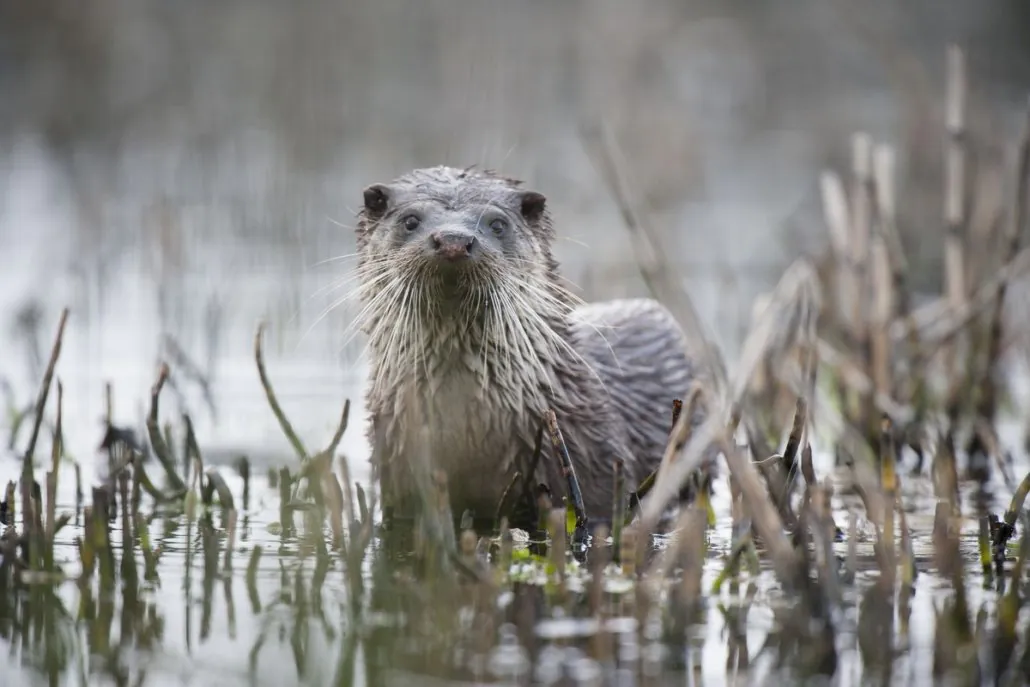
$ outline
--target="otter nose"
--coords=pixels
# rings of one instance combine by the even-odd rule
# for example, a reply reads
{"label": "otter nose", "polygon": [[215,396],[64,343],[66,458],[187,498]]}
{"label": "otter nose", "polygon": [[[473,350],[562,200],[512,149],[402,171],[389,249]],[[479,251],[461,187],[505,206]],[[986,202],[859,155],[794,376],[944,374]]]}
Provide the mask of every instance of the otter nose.
{"label": "otter nose", "polygon": [[476,241],[475,235],[462,231],[448,231],[444,230],[432,233],[430,237],[433,248],[440,257],[453,261],[464,259],[469,257]]}

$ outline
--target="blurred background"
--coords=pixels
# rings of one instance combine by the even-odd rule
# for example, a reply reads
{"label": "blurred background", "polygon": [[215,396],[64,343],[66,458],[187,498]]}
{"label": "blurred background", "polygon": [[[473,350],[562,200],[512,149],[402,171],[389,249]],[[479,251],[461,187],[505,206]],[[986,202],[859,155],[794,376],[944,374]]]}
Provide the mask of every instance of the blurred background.
{"label": "blurred background", "polygon": [[477,164],[502,170],[547,194],[562,237],[556,249],[568,276],[589,300],[644,293],[616,206],[581,144],[580,127],[604,122],[618,143],[634,192],[670,238],[668,258],[679,272],[715,339],[733,356],[747,326],[752,303],[799,254],[818,256],[827,244],[817,177],[826,166],[846,172],[852,132],[861,129],[897,146],[901,231],[919,288],[940,289],[944,67],[946,45],[955,41],[968,51],[974,177],[1001,196],[1030,83],[1030,5],[1021,0],[634,0],[293,0],[176,0],[0,0],[0,369],[11,405],[32,401],[62,306],[72,309],[58,376],[64,383],[67,445],[76,458],[87,458],[100,440],[104,382],[113,382],[116,422],[138,424],[160,357],[197,372],[178,375],[179,407],[167,402],[166,414],[189,407],[208,451],[289,454],[260,390],[252,357],[256,322],[267,319],[268,367],[283,404],[310,445],[326,443],[345,396],[356,402],[344,450],[363,455],[361,339],[347,340],[348,306],[319,317],[349,289],[353,259],[325,260],[353,253],[352,224],[362,187],[419,166]]}

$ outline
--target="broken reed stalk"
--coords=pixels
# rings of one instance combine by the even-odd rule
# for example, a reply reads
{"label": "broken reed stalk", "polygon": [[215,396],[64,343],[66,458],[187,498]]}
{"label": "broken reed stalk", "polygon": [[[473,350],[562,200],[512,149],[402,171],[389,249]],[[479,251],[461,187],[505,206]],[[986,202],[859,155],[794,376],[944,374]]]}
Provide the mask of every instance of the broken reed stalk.
{"label": "broken reed stalk", "polygon": [[[166,363],[162,363],[159,369],[158,377],[151,390],[151,402],[146,424],[154,454],[164,469],[169,483],[174,491],[172,498],[179,498],[186,493],[187,489],[185,484],[176,469],[171,451],[162,434],[159,422],[159,397],[169,375],[169,369]],[[153,486],[147,479],[143,484],[150,492]]]}
{"label": "broken reed stalk", "polygon": [[977,664],[973,628],[970,617],[964,577],[964,563],[962,559],[957,534],[961,518],[954,513],[953,505],[941,498],[937,503],[933,536],[935,561],[942,577],[949,582],[954,596],[945,602],[943,611],[937,614],[935,629],[934,677],[955,672],[964,673],[962,684],[975,684],[967,681],[970,677],[969,671],[977,670]]}
{"label": "broken reed stalk", "polygon": [[28,443],[23,458],[21,479],[22,485],[23,515],[23,535],[31,537],[33,518],[31,511],[32,495],[34,480],[33,471],[33,457],[44,415],[45,408],[58,359],[60,355],[65,328],[70,310],[64,307],[61,314],[51,353],[39,390],[34,408],[34,420]]}
{"label": "broken reed stalk", "polygon": [[330,468],[330,464],[327,462],[325,469],[321,471],[321,489],[327,506],[331,532],[333,539],[333,548],[340,549],[344,546],[344,525],[343,521],[344,505],[343,491],[337,478]]}
{"label": "broken reed stalk", "polygon": [[757,552],[755,548],[750,517],[745,511],[742,493],[736,480],[731,473],[728,478],[731,497],[732,537],[731,551],[725,560],[724,568],[719,573],[711,588],[711,594],[718,594],[725,581],[732,578],[735,583],[739,575],[741,558],[746,555],[750,574],[754,576],[758,574],[759,563]]}
{"label": "broken reed stalk", "polygon": [[881,474],[881,488],[884,494],[882,535],[881,540],[884,550],[884,555],[886,566],[883,572],[887,580],[885,587],[894,590],[896,574],[896,566],[894,514],[898,498],[897,491],[897,480],[892,426],[888,417],[884,416],[881,421],[880,460]]}
{"label": "broken reed stalk", "polygon": [[804,395],[798,395],[796,400],[794,416],[782,458],[782,465],[789,474],[795,472],[798,467],[798,455],[807,421],[807,403]]}
{"label": "broken reed stalk", "polygon": [[514,493],[515,486],[519,483],[522,477],[522,473],[516,469],[509,483],[503,492],[495,513],[494,524],[499,527],[501,521],[509,515],[510,500]]}
{"label": "broken reed stalk", "polygon": [[989,584],[990,579],[993,577],[991,527],[992,519],[991,515],[984,513],[978,517],[978,550],[982,572],[985,578],[985,585]]}
{"label": "broken reed stalk", "polygon": [[[702,388],[699,382],[693,381],[687,395],[686,413],[683,413],[683,402],[679,399],[673,399],[672,425],[666,450],[657,468],[641,481],[636,490],[629,495],[627,519],[631,519],[645,497],[650,493],[663,466],[668,470],[668,466],[676,455],[675,451],[679,451],[690,440],[693,430],[693,418],[702,399]],[[668,450],[670,446],[674,447],[672,451]]]}
{"label": "broken reed stalk", "polygon": [[[673,636],[686,638],[689,627],[700,619],[700,611],[704,602],[701,584],[705,555],[707,512],[700,502],[696,501],[685,509],[680,518],[673,543],[670,547],[666,565],[674,565],[682,571],[679,583],[671,588],[669,601],[673,615]],[[657,576],[659,580],[666,576],[668,569],[661,576]]]}
{"label": "broken reed stalk", "polygon": [[[947,72],[945,114],[946,139],[945,148],[946,161],[944,197],[944,216],[945,226],[944,259],[946,297],[952,308],[958,309],[962,307],[967,298],[966,280],[964,271],[965,265],[965,156],[967,81],[965,59],[962,49],[956,45],[949,45],[947,49]],[[957,419],[962,401],[962,385],[966,381],[960,373],[952,377],[946,406],[952,423]],[[947,348],[947,358],[950,362],[949,369],[957,370],[962,337]]]}
{"label": "broken reed stalk", "polygon": [[[654,489],[642,505],[640,517],[644,536],[652,532],[669,500],[677,493],[687,476],[699,466],[709,450],[719,448],[736,454],[733,436],[744,417],[744,406],[754,373],[771,353],[786,350],[802,341],[810,345],[814,337],[814,320],[818,313],[820,297],[815,273],[808,261],[802,259],[794,262],[786,271],[773,291],[770,306],[764,309],[745,340],[739,363],[732,380],[721,386],[723,391],[705,399],[708,415],[694,432],[691,440],[680,447],[676,446],[676,437],[668,441]],[[762,510],[771,505],[766,490],[762,487],[753,464],[749,461],[727,459],[748,499],[748,507]],[[797,582],[793,563],[782,557],[777,573],[787,574],[791,584]],[[781,528],[776,534],[783,539],[782,520],[774,508],[775,519],[761,524],[774,523]],[[682,413],[677,424],[683,426],[688,416]],[[767,542],[775,554],[780,544]],[[784,321],[791,323],[788,332],[784,335]]]}
{"label": "broken reed stalk", "polygon": [[751,462],[746,460],[731,440],[724,438],[722,442],[723,453],[730,470],[740,486],[744,503],[751,520],[771,558],[776,575],[787,589],[798,591],[803,587],[802,578],[804,573],[799,567],[797,557],[791,544],[784,533],[782,521],[766,490],[762,485],[756,470]]}
{"label": "broken reed stalk", "polygon": [[892,190],[882,188],[883,184],[889,183],[893,161],[891,148],[876,145],[874,149],[873,170],[876,190],[874,206],[877,220],[871,247],[873,305],[870,319],[871,325],[870,340],[871,374],[876,392],[887,395],[894,395],[895,391],[891,366],[891,355],[888,325],[897,317],[895,287],[896,275],[900,268],[892,264],[891,251],[888,237],[892,220],[886,217],[893,203]]}
{"label": "broken reed stalk", "polygon": [[[870,247],[872,236],[872,141],[870,136],[863,132],[856,132],[852,139],[853,184],[849,244],[854,296],[850,316],[850,328],[851,340],[857,353],[861,369],[870,379],[875,377],[870,371],[871,360],[870,349],[869,306],[868,307]],[[863,394],[858,397],[854,416],[862,418],[860,425],[868,431],[872,417],[872,394]]]}
{"label": "broken reed stalk", "polygon": [[349,422],[350,402],[349,398],[345,400],[339,423],[336,430],[324,452],[330,456],[330,461],[337,450],[348,427]]}
{"label": "broken reed stalk", "polygon": [[850,217],[847,195],[842,180],[836,172],[826,169],[820,173],[820,190],[824,219],[828,229],[830,245],[834,262],[842,267],[835,271],[834,292],[836,296],[836,307],[832,310],[839,326],[845,325],[847,316],[853,311],[852,268],[848,253]]}
{"label": "broken reed stalk", "polygon": [[251,466],[248,457],[244,455],[239,458],[237,462],[237,469],[243,483],[242,500],[243,512],[249,511],[250,493]]}
{"label": "broken reed stalk", "polygon": [[899,346],[901,359],[907,361],[909,365],[906,376],[895,376],[891,358],[892,346],[891,327],[894,322],[908,320],[911,312],[911,301],[907,283],[908,264],[897,226],[896,182],[895,178],[896,158],[894,148],[886,144],[877,144],[874,149],[873,170],[875,189],[875,206],[877,234],[880,243],[877,250],[882,251],[880,271],[885,266],[881,263],[885,257],[889,278],[881,272],[877,276],[877,327],[873,350],[875,362],[874,377],[883,387],[877,391],[904,404],[915,405],[915,421],[920,421],[925,410],[925,375],[916,357],[920,347],[918,330],[910,325],[906,340]]}
{"label": "broken reed stalk", "polygon": [[47,505],[46,540],[48,548],[47,570],[52,567],[53,559],[53,546],[56,529],[56,512],[57,490],[60,464],[63,447],[63,386],[59,378],[57,384],[57,404],[56,421],[52,438],[51,470],[47,475]]}
{"label": "broken reed stalk", "polygon": [[[1030,193],[1030,102],[1028,102],[1024,118],[1023,128],[1018,146],[1014,179],[1011,211],[1003,234],[1002,259],[1004,263],[1011,263],[1018,254],[1022,234],[1026,225],[1028,197]],[[999,281],[994,298],[988,336],[986,367],[980,390],[977,417],[993,424],[997,410],[1001,351],[1002,345],[1004,304],[1008,285],[1007,281]],[[973,443],[972,450],[983,449],[981,444]]]}
{"label": "broken reed stalk", "polygon": [[[795,411],[792,424],[782,456],[776,454],[768,460],[754,463],[761,468],[766,480],[769,494],[787,528],[793,530],[797,529],[797,517],[791,505],[791,498],[799,465],[798,453],[807,425],[807,403],[803,394],[798,394],[795,403]],[[815,374],[813,365],[808,374]]]}
{"label": "broken reed stalk", "polygon": [[[1003,580],[1004,572],[1004,563],[1006,555],[1006,549],[1008,542],[1015,533],[1015,526],[1030,490],[1030,472],[1028,472],[1014,492],[1009,505],[1003,516],[1002,521],[994,528],[993,553],[998,578]],[[1024,532],[1024,537],[1028,536]]]}
{"label": "broken reed stalk", "polygon": [[536,479],[536,472],[542,456],[544,434],[546,427],[546,416],[540,420],[535,440],[533,453],[523,482],[523,501],[527,501],[531,499]]}
{"label": "broken reed stalk", "polygon": [[840,606],[842,598],[839,565],[833,549],[836,527],[833,521],[830,504],[831,495],[829,487],[825,484],[815,483],[806,488],[807,493],[805,519],[808,525],[809,535],[815,549],[816,567],[824,601],[831,612],[836,611]]}
{"label": "broken reed stalk", "polygon": [[265,322],[260,322],[257,328],[254,341],[254,353],[260,380],[270,407],[285,435],[300,459],[302,463],[308,460],[309,455],[280,406],[268,377],[264,363],[262,342],[265,326]]}
{"label": "broken reed stalk", "polygon": [[[916,567],[911,535],[900,496],[895,503],[901,537],[901,554],[900,565],[901,575],[899,595],[899,622],[901,635],[907,642],[908,632],[908,623],[911,612],[911,598],[914,593],[914,583],[918,573]],[[900,477],[899,479],[899,494],[900,492]]]}
{"label": "broken reed stalk", "polygon": [[134,516],[134,520],[136,535],[140,543],[140,547],[144,560],[144,580],[151,581],[157,579],[157,566],[160,556],[160,552],[154,550],[151,546],[149,531],[146,518],[142,513],[138,512]]}
{"label": "broken reed stalk", "polygon": [[202,483],[205,504],[210,506],[213,502],[212,495],[218,494],[219,504],[224,513],[236,510],[232,493],[221,474],[213,467],[206,470],[204,474],[205,479]]}
{"label": "broken reed stalk", "polygon": [[588,521],[581,489],[576,473],[575,468],[557,422],[556,414],[552,409],[548,409],[546,416],[552,444],[559,458],[563,476],[566,480],[571,504],[574,510],[576,523],[574,540],[578,543],[585,541],[587,533],[587,525]]}
{"label": "broken reed stalk", "polygon": [[225,528],[226,534],[226,546],[223,566],[226,571],[232,572],[232,555],[234,550],[236,537],[236,531],[238,516],[238,511],[234,508],[230,508],[228,512],[227,520]]}
{"label": "broken reed stalk", "polygon": [[[1004,674],[1018,642],[1017,624],[1024,596],[1021,592],[1023,573],[1030,550],[1030,537],[1026,533],[1026,525],[1030,523],[1024,517],[1024,534],[1021,540],[1017,558],[1012,568],[1008,589],[998,600],[996,637],[994,642],[993,655],[997,675]],[[1026,650],[1030,652],[1030,643],[1025,638]],[[1019,672],[1020,666],[1013,666],[1013,673]],[[1014,679],[1008,684],[1017,684]]]}

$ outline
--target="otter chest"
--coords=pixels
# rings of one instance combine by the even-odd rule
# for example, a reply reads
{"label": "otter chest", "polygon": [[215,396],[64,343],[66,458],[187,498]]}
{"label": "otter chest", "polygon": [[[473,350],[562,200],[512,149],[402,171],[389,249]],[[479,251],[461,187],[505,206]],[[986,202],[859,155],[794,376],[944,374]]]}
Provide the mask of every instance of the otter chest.
{"label": "otter chest", "polygon": [[[513,464],[532,444],[535,428],[532,418],[540,416],[534,406],[538,404],[519,388],[497,383],[495,375],[490,374],[490,362],[481,355],[462,355],[456,350],[437,349],[410,381],[416,387],[413,395],[402,394],[397,400],[396,415],[418,423],[423,416],[428,423],[428,431],[423,436],[424,446],[411,446],[411,450],[425,451],[432,465],[446,472],[453,503],[469,505],[476,512],[492,513],[506,484]],[[416,402],[423,408],[412,407]]]}
{"label": "otter chest", "polygon": [[484,385],[482,376],[464,364],[439,365],[433,375],[422,380],[421,387],[430,425],[430,450],[435,464],[452,473],[487,472],[495,474],[508,468],[516,450],[519,416],[525,411],[512,407],[508,398],[495,387]]}

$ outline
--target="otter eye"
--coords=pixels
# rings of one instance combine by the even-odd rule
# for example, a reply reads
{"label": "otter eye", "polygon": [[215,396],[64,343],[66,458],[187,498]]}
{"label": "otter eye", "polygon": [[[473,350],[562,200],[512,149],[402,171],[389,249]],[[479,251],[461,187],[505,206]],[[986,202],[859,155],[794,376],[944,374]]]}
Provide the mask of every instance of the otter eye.
{"label": "otter eye", "polygon": [[504,233],[508,226],[507,222],[504,220],[499,218],[494,220],[490,223],[490,227],[495,234],[499,236]]}
{"label": "otter eye", "polygon": [[411,232],[417,229],[420,225],[421,221],[417,216],[413,215],[407,215],[402,221],[404,226],[407,231]]}

